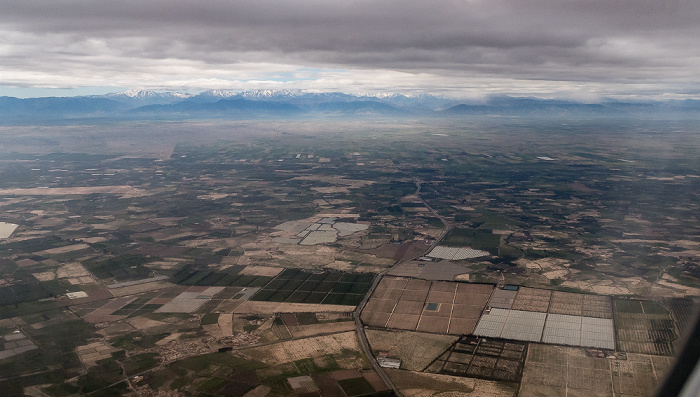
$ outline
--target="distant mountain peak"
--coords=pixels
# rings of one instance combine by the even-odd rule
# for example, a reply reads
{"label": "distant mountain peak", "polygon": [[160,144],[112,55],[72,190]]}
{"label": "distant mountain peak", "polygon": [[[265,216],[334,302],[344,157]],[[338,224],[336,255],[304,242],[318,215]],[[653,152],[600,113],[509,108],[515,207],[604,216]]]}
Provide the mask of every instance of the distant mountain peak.
{"label": "distant mountain peak", "polygon": [[126,91],[108,94],[104,96],[109,97],[123,97],[135,99],[162,98],[178,98],[183,99],[188,97],[192,95],[178,92],[160,92],[148,90],[138,89],[132,89]]}
{"label": "distant mountain peak", "polygon": [[295,90],[281,89],[279,90],[253,90],[241,92],[238,95],[244,98],[267,98],[284,96],[285,97],[292,97],[302,95],[306,92],[299,90]]}
{"label": "distant mountain peak", "polygon": [[201,97],[223,98],[228,98],[236,95],[236,93],[226,90],[211,89],[206,91],[201,92],[194,96]]}

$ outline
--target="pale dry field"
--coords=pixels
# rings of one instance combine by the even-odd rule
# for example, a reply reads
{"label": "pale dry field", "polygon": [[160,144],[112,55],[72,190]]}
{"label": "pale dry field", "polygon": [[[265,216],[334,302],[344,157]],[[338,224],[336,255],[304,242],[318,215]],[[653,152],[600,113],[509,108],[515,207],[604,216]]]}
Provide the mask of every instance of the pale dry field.
{"label": "pale dry field", "polygon": [[406,370],[421,371],[425,368],[436,358],[444,352],[457,340],[457,336],[442,335],[421,333],[417,332],[401,331],[396,332],[367,329],[366,333],[371,349],[376,352],[381,351],[390,352],[390,354],[402,360],[401,368]]}
{"label": "pale dry field", "polygon": [[39,281],[49,281],[55,279],[56,276],[54,272],[48,271],[50,272],[45,272],[35,273],[31,274]]}
{"label": "pale dry field", "polygon": [[131,318],[124,320],[137,330],[142,330],[159,326],[166,325],[167,323],[159,321],[146,318],[139,316]]}
{"label": "pale dry field", "polygon": [[95,366],[97,361],[109,358],[111,358],[111,353],[120,350],[108,345],[104,341],[99,341],[85,345],[76,347],[75,350],[81,361],[87,366]]}
{"label": "pale dry field", "polygon": [[274,344],[242,350],[244,354],[271,365],[276,365],[308,358],[318,357],[326,355],[340,355],[344,349],[360,352],[355,332],[345,332],[341,333],[296,340],[276,343]]}
{"label": "pale dry field", "polygon": [[352,271],[358,268],[350,264],[349,260],[354,260],[364,263],[359,269],[364,272],[376,272],[393,265],[395,261],[391,259],[379,258],[374,255],[341,250],[323,245],[293,245],[276,243],[272,242],[270,237],[262,236],[259,241],[241,245],[245,250],[244,255],[239,258],[237,265],[255,265],[264,264],[270,267],[278,266],[287,268],[314,269],[326,268],[334,270]]}
{"label": "pale dry field", "polygon": [[128,296],[136,294],[175,286],[174,284],[168,282],[162,281],[153,282],[125,287],[117,288],[110,289],[110,292],[116,297]]}
{"label": "pale dry field", "polygon": [[84,238],[78,238],[77,240],[92,244],[102,242],[107,241],[107,238],[103,237],[88,237]]}
{"label": "pale dry field", "polygon": [[294,339],[295,338],[303,338],[315,335],[351,331],[355,329],[355,323],[352,321],[342,321],[344,322],[339,322],[320,324],[289,326],[287,327]]}
{"label": "pale dry field", "polygon": [[264,266],[248,265],[238,273],[242,275],[263,276],[276,276],[284,269],[276,267]]}
{"label": "pale dry field", "polygon": [[11,223],[4,222],[0,222],[0,238],[9,238],[19,225]]}
{"label": "pale dry field", "polygon": [[56,276],[59,278],[69,278],[76,277],[89,276],[90,272],[86,269],[85,269],[83,265],[79,263],[70,263],[60,267],[56,271]]}
{"label": "pale dry field", "polygon": [[457,397],[466,395],[476,397],[511,397],[517,395],[517,385],[513,384],[512,385],[491,381],[472,378],[433,374],[409,371],[390,369],[385,369],[388,375],[396,386],[405,397],[430,397],[434,396],[447,397]]}
{"label": "pale dry field", "polygon": [[80,244],[76,244],[60,247],[45,250],[34,253],[40,255],[61,254],[69,252],[77,251],[85,249],[90,248],[90,245],[82,243]]}
{"label": "pale dry field", "polygon": [[316,304],[293,303],[281,302],[247,301],[239,305],[233,312],[242,314],[247,313],[291,313],[314,312],[350,312],[354,310],[356,306],[340,305]]}
{"label": "pale dry field", "polygon": [[218,322],[217,326],[218,326],[222,336],[233,336],[233,317],[232,313],[221,313],[218,318]]}

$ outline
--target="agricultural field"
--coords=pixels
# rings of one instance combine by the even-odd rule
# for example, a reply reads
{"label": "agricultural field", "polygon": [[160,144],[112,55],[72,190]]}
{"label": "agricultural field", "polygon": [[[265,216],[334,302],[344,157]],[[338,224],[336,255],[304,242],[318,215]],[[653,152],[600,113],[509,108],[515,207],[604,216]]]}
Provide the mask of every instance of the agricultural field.
{"label": "agricultural field", "polygon": [[362,312],[362,320],[367,326],[384,328],[458,335],[471,333],[481,314],[493,289],[492,285],[423,280],[389,276],[384,276]]}
{"label": "agricultural field", "polygon": [[[381,393],[361,352],[348,315],[365,296],[377,274],[395,266],[374,291],[361,315],[373,354],[383,351],[402,358],[402,369],[387,371],[405,395],[420,396],[438,392],[515,395],[517,382],[422,372],[461,336],[472,333],[486,307],[545,315],[538,342],[529,345],[520,388],[520,396],[565,392],[582,395],[609,393],[581,383],[581,378],[598,372],[599,359],[579,360],[580,348],[562,347],[556,337],[581,318],[613,321],[615,350],[628,353],[609,362],[610,388],[617,394],[642,394],[658,381],[694,312],[700,292],[700,254],[698,141],[695,124],[656,121],[572,120],[566,124],[546,120],[474,118],[468,121],[424,120],[409,124],[374,120],[214,121],[44,126],[6,126],[0,157],[0,222],[19,226],[0,236],[0,337],[16,352],[21,343],[4,340],[18,330],[37,347],[0,360],[0,389],[15,396],[34,386],[51,396],[176,392],[193,395],[290,394],[300,385],[310,385],[309,393]],[[466,365],[468,353],[457,352],[441,361],[441,370]],[[567,362],[548,350],[551,360],[536,358],[543,346],[566,352]],[[494,374],[494,366],[476,365],[472,371]],[[470,360],[489,361],[493,356],[477,352]],[[521,286],[517,292],[500,292],[506,284]],[[35,143],[49,139],[56,144],[49,150]],[[558,321],[547,332],[547,315]],[[444,261],[424,257],[434,250]],[[561,383],[564,365],[572,376]]]}
{"label": "agricultural field", "polygon": [[634,353],[638,353],[674,356],[674,343],[678,338],[678,331],[670,312],[659,303],[652,301],[617,299],[615,303],[615,320],[618,348],[623,351]]}
{"label": "agricultural field", "polygon": [[281,339],[295,339],[308,337],[323,334],[329,334],[350,331],[356,328],[351,312],[311,313],[306,313],[281,313],[277,314],[272,327],[274,333]]}
{"label": "agricultural field", "polygon": [[330,272],[319,272],[315,273],[292,269],[287,269],[281,273],[268,283],[250,299],[260,301],[318,304],[357,305],[368,290],[374,278],[374,274],[365,274]]}
{"label": "agricultural field", "polygon": [[541,396],[583,395],[604,397],[622,395],[641,396],[648,395],[662,379],[671,362],[668,357],[636,354],[627,354],[613,359],[588,356],[582,349],[536,344],[530,344],[521,384],[519,395],[524,397]]}
{"label": "agricultural field", "polygon": [[400,368],[411,371],[423,371],[441,354],[445,351],[456,341],[457,337],[449,335],[443,335],[404,331],[391,331],[368,329],[366,333],[370,346],[375,356],[384,353],[391,357],[397,358],[401,360],[401,364]]}
{"label": "agricultural field", "polygon": [[517,384],[492,381],[482,379],[461,377],[448,375],[417,372],[392,369],[388,369],[387,372],[392,381],[404,396],[417,397],[436,395],[469,395],[481,397],[513,397],[518,395]]}
{"label": "agricultural field", "polygon": [[430,372],[457,376],[463,376],[491,380],[513,382],[519,383],[521,378],[527,352],[528,343],[472,337],[461,337],[425,369]]}

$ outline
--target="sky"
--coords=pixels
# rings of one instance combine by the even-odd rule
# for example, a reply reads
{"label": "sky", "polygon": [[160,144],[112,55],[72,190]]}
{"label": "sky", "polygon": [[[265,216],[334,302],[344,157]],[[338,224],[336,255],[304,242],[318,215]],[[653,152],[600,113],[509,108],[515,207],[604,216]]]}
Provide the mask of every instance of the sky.
{"label": "sky", "polygon": [[591,102],[605,98],[636,99],[679,99],[700,97],[700,0],[451,0],[429,1],[403,0],[256,0],[250,1],[196,0],[0,0],[0,94],[21,97],[86,95],[137,89],[195,92],[211,89],[235,90],[294,89],[356,93],[427,93],[464,98],[481,98],[491,95],[503,95],[574,99]]}

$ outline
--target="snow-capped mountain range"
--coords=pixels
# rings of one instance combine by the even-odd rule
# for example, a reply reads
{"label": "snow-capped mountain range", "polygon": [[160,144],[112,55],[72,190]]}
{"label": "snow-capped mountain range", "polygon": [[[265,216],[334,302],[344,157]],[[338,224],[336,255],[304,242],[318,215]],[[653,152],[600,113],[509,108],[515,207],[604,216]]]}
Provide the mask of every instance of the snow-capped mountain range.
{"label": "snow-capped mountain range", "polygon": [[292,90],[262,90],[238,92],[223,90],[211,90],[198,93],[187,93],[168,91],[131,90],[122,92],[93,96],[28,98],[0,97],[0,124],[25,123],[40,120],[89,119],[148,119],[227,118],[232,119],[284,117],[465,117],[502,115],[520,117],[652,117],[663,116],[700,118],[700,100],[629,102],[615,100],[606,100],[596,104],[588,104],[571,101],[501,96],[490,98],[479,104],[428,94],[375,93],[367,94],[351,94],[339,92],[322,93]]}
{"label": "snow-capped mountain range", "polygon": [[353,101],[376,101],[390,104],[394,103],[408,106],[423,105],[428,103],[443,105],[459,102],[454,99],[426,94],[409,95],[396,93],[368,94],[349,94],[337,92],[325,93],[318,93],[299,90],[257,90],[238,92],[223,90],[210,90],[195,94],[168,91],[164,92],[144,90],[133,90],[90,97],[97,98],[105,98],[123,102],[139,103],[143,105],[150,104],[169,104],[185,100],[199,102],[207,102],[237,98],[258,101],[283,101],[292,99],[306,103],[336,101],[346,102]]}

